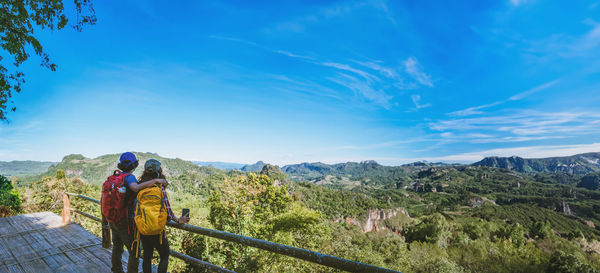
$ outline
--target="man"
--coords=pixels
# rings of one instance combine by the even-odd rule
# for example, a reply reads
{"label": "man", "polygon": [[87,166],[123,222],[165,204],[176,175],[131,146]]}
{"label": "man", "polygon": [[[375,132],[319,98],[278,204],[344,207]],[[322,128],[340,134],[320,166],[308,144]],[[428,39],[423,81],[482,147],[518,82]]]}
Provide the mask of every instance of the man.
{"label": "man", "polygon": [[134,225],[133,216],[134,206],[133,202],[136,198],[137,192],[158,183],[165,185],[167,184],[166,179],[153,179],[139,184],[135,176],[131,174],[137,167],[139,163],[135,155],[129,151],[121,155],[118,167],[122,172],[128,174],[124,179],[126,191],[125,199],[127,210],[122,219],[117,223],[110,223],[110,227],[112,232],[112,238],[113,246],[111,262],[112,262],[112,272],[120,273],[124,272],[121,259],[123,252],[123,245],[127,248],[129,255],[127,269],[128,273],[138,272],[139,260],[136,256],[135,252],[136,248],[133,244],[134,240]]}

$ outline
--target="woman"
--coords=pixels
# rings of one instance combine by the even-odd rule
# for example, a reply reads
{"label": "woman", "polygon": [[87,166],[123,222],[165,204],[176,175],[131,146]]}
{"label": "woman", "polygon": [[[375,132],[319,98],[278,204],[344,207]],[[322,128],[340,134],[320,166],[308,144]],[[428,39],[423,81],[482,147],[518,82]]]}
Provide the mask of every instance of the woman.
{"label": "woman", "polygon": [[[157,235],[144,235],[140,234],[140,238],[143,250],[143,273],[151,273],[151,265],[154,249],[158,251],[160,259],[158,267],[158,273],[167,273],[169,254],[169,245],[165,231]],[[161,163],[154,159],[149,159],[144,166],[144,171],[139,180],[141,183],[155,179],[166,179],[162,172]],[[180,218],[176,217],[173,213],[165,190],[165,186],[161,185],[164,204],[167,211],[167,222],[173,220],[179,223],[187,223],[189,220],[189,216],[185,215]]]}

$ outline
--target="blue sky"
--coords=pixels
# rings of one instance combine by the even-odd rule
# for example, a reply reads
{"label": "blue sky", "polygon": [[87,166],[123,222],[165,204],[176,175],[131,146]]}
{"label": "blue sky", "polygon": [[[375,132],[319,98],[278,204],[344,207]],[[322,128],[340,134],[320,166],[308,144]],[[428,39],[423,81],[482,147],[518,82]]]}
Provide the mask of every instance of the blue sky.
{"label": "blue sky", "polygon": [[194,160],[250,163],[259,160],[280,164],[320,161],[329,163],[373,159],[388,166],[420,160],[456,162],[476,161],[487,155],[541,157],[600,151],[600,1],[382,1],[282,1],[267,3],[257,1],[191,1],[175,5],[162,1],[95,1],[98,23],[79,33],[69,29],[54,32],[36,31],[46,51],[58,65],[56,73],[42,69],[36,56],[20,67],[28,79],[22,93],[15,96],[16,113],[10,113],[10,124],[0,124],[0,160],[59,160],[66,154],[79,153],[89,157],[126,151],[156,152],[164,156]]}

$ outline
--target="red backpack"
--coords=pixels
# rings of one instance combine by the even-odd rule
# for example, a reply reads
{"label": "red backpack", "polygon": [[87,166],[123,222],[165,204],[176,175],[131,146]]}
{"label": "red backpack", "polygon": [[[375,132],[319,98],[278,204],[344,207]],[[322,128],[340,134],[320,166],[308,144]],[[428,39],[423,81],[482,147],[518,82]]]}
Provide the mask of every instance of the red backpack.
{"label": "red backpack", "polygon": [[[104,183],[102,188],[101,203],[101,212],[103,217],[110,223],[117,223],[120,221],[127,211],[126,203],[125,199],[126,195],[126,191],[124,189],[126,189],[125,182],[125,177],[131,174],[127,173],[123,173],[117,170],[115,170],[113,175],[109,177]],[[121,191],[118,189],[122,188]]]}

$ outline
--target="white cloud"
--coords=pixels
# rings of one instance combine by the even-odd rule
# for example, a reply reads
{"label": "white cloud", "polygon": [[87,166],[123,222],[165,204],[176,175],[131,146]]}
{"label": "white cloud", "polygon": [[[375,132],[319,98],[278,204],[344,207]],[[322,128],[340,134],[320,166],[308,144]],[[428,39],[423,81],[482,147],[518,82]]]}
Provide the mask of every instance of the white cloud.
{"label": "white cloud", "polygon": [[[218,39],[240,43],[254,47],[277,54],[296,59],[307,63],[335,69],[336,77],[323,77],[329,80],[345,87],[349,89],[380,106],[390,110],[393,96],[389,95],[387,90],[394,89],[413,89],[417,88],[421,85],[433,87],[431,76],[423,72],[418,60],[414,57],[410,57],[403,62],[402,70],[383,66],[376,61],[371,60],[367,61],[352,61],[360,65],[362,69],[357,68],[348,64],[331,61],[324,61],[317,58],[279,49],[272,49],[261,45],[254,42],[236,38],[227,37],[212,35],[211,38]],[[431,106],[431,104],[419,104],[421,96],[417,95],[411,97],[416,109],[426,108]],[[409,76],[414,82],[406,83],[404,76]],[[361,79],[348,75],[348,74],[358,75]],[[290,91],[289,87],[282,90]],[[347,75],[341,72],[349,72]],[[384,78],[377,76],[382,74]]]}
{"label": "white cloud", "polygon": [[429,87],[433,87],[433,83],[431,79],[431,76],[421,71],[422,70],[419,64],[417,59],[414,57],[409,57],[408,59],[403,62],[406,73],[410,75],[417,81],[421,84]]}
{"label": "white cloud", "polygon": [[267,33],[280,32],[303,32],[312,26],[322,23],[327,20],[351,15],[362,10],[364,10],[370,14],[375,14],[375,16],[385,18],[390,22],[395,25],[396,21],[387,6],[387,1],[383,0],[370,0],[366,1],[348,1],[318,8],[304,15],[298,16],[290,20],[283,21],[271,27],[262,30]]}
{"label": "white cloud", "polygon": [[531,0],[509,0],[510,4],[515,7],[525,4],[532,2]]}
{"label": "white cloud", "polygon": [[559,78],[554,80],[550,81],[520,93],[512,96],[508,99],[512,101],[520,100],[528,96],[553,86],[554,85],[559,82]]}
{"label": "white cloud", "polygon": [[419,95],[412,95],[411,97],[414,104],[417,109],[419,109],[429,107],[432,105],[430,104],[424,104],[422,105],[419,103],[421,99],[421,96]]}
{"label": "white cloud", "polygon": [[479,110],[499,105],[511,101],[515,101],[520,100],[526,97],[538,92],[549,88],[553,86],[560,81],[560,79],[556,79],[551,81],[544,83],[522,92],[514,95],[507,99],[486,104],[478,106],[471,107],[461,110],[448,113],[449,116],[455,116],[457,117],[475,115],[485,113]]}
{"label": "white cloud", "polygon": [[391,109],[390,100],[393,98],[380,89],[376,89],[367,82],[354,77],[343,73],[338,73],[342,78],[334,77],[328,77],[327,79],[340,85],[345,87],[383,107],[386,109]]}
{"label": "white cloud", "polygon": [[521,40],[515,41],[515,43],[524,44],[524,52],[528,53],[528,56],[538,58],[537,60],[546,61],[557,57],[570,59],[575,58],[593,58],[598,56],[597,52],[600,45],[600,23],[597,22],[591,19],[586,19],[583,23],[592,27],[586,32],[577,36],[566,33],[555,33],[544,38],[536,40]]}
{"label": "white cloud", "polygon": [[396,78],[398,77],[398,73],[393,69],[386,67],[383,66],[378,63],[370,61],[364,62],[358,61],[354,61],[357,63],[361,65],[374,70],[389,78]]}
{"label": "white cloud", "polygon": [[440,157],[425,158],[426,160],[433,161],[458,162],[477,162],[485,157],[494,156],[508,157],[513,155],[525,158],[541,158],[550,157],[567,156],[590,152],[600,152],[600,143],[592,143],[590,144],[558,145],[530,146],[507,148],[500,148],[468,153],[457,154]]}
{"label": "white cloud", "polygon": [[495,106],[505,102],[506,101],[497,101],[492,103],[478,106],[471,107],[461,110],[449,113],[448,114],[448,115],[453,116],[468,116],[473,115],[482,114],[485,112],[479,110]]}
{"label": "white cloud", "polygon": [[600,127],[598,127],[598,118],[600,118],[600,112],[541,112],[524,110],[515,112],[509,115],[500,115],[442,120],[429,123],[429,128],[435,131],[452,132],[454,137],[465,142],[478,143],[503,143],[553,139],[570,138],[581,136],[591,135],[600,133]]}
{"label": "white cloud", "polygon": [[289,57],[304,59],[309,60],[314,60],[314,58],[307,56],[300,55],[292,53],[287,51],[281,50],[273,50],[273,52],[280,54],[285,55]]}
{"label": "white cloud", "polygon": [[344,64],[337,63],[331,62],[320,62],[316,64],[318,64],[329,67],[332,67],[337,69],[355,73],[359,75],[368,80],[377,80],[379,79],[375,76],[369,73],[359,69],[356,69],[348,65]]}

